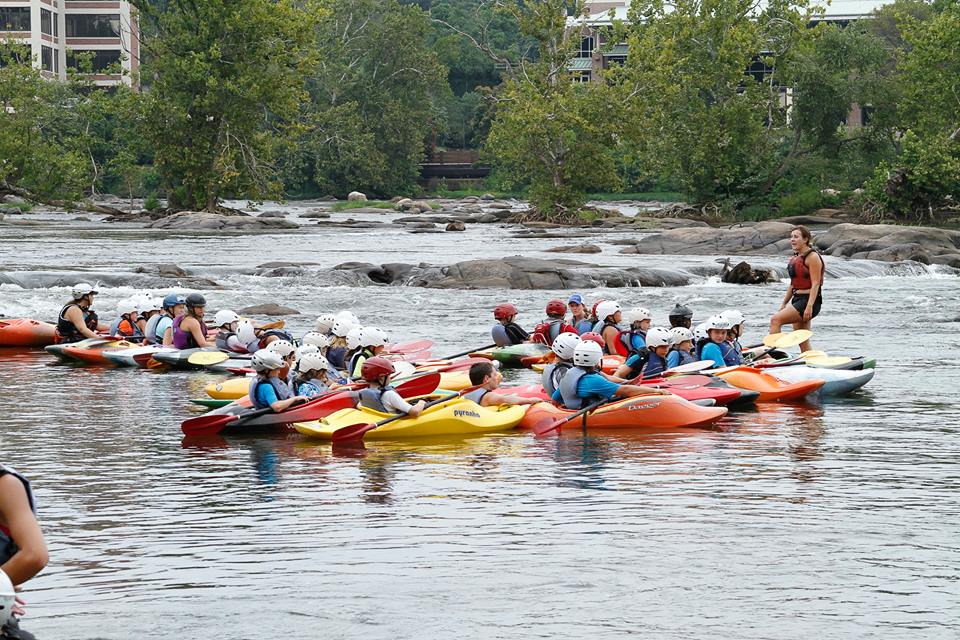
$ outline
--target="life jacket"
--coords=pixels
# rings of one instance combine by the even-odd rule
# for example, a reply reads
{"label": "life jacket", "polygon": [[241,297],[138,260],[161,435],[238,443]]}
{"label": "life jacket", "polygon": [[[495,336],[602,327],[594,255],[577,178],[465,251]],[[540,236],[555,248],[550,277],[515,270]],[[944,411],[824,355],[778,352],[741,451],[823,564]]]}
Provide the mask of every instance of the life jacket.
{"label": "life jacket", "polygon": [[256,345],[252,352],[267,347],[267,341],[270,337],[275,336],[279,339],[294,343],[296,342],[290,333],[277,329],[269,329],[260,334],[259,338],[254,344]]}
{"label": "life jacket", "polygon": [[139,326],[135,323],[123,318],[120,318],[117,323],[116,329],[111,329],[111,335],[118,335],[130,338],[142,338],[143,336]]}
{"label": "life jacket", "polygon": [[630,371],[626,374],[626,379],[631,379],[641,375],[642,372],[647,363],[650,352],[645,346],[644,348],[636,352],[629,357],[625,363],[626,364],[628,360],[634,356],[638,357],[636,361],[629,365],[631,367]]}
{"label": "life jacket", "polygon": [[696,356],[691,352],[676,348],[671,348],[671,352],[678,354],[679,358],[678,362],[676,366],[679,366],[691,363],[696,361]]}
{"label": "life jacket", "polygon": [[162,342],[162,335],[159,339],[156,335],[158,322],[164,317],[167,317],[162,313],[155,315],[149,319],[145,328],[144,329],[144,337],[148,344],[157,344]]}
{"label": "life jacket", "polygon": [[[806,258],[812,253],[816,253],[823,263],[822,255],[810,247],[804,254],[797,254],[790,259],[788,263],[788,273],[791,279],[791,287],[793,291],[802,290],[809,290],[812,286],[812,280],[810,271],[806,263]],[[819,284],[822,285],[824,280],[824,268],[821,272]]]}
{"label": "life jacket", "polygon": [[238,348],[230,346],[228,341],[230,337],[236,337],[236,333],[220,330],[215,337],[215,343],[218,349],[222,351],[226,351],[240,353],[245,353],[250,352],[245,348]]}
{"label": "life jacket", "polygon": [[384,413],[395,413],[383,404],[382,399],[383,394],[390,390],[393,390],[393,387],[388,385],[382,388],[378,388],[368,387],[357,392],[361,405],[367,408],[375,410]]}
{"label": "life jacket", "polygon": [[550,318],[536,326],[531,337],[531,342],[539,342],[551,346],[558,335],[565,332],[575,333],[575,328],[571,325],[567,324],[564,319],[554,319]]}
{"label": "life jacket", "polygon": [[[605,320],[598,332],[604,339],[604,353],[608,355],[620,355],[625,356],[629,354],[630,352],[629,348],[622,342],[622,334],[624,333],[616,323],[610,322]],[[616,353],[610,353],[606,344],[606,336],[602,333],[609,327],[613,327],[617,332],[617,338],[615,341]]]}
{"label": "life jacket", "polygon": [[154,331],[155,338],[158,344],[163,344],[164,335],[167,329],[172,327],[174,319],[168,315],[163,314],[158,321]]}
{"label": "life jacket", "polygon": [[[13,540],[8,529],[0,524],[0,565],[7,563],[20,549]],[[12,475],[18,479],[23,484],[31,510],[36,514],[36,508],[34,496],[29,481],[23,476],[12,468],[0,464],[0,477],[7,475]]]}
{"label": "life jacket", "polygon": [[643,341],[645,346],[646,332],[639,329],[627,329],[629,330],[620,331],[617,344],[618,352],[620,352],[621,347],[626,349],[626,353],[620,353],[620,355],[629,355],[637,352],[638,350],[634,347],[633,340],[634,336],[639,336]]}
{"label": "life jacket", "polygon": [[330,390],[327,384],[315,378],[303,379],[297,380],[296,388],[297,390],[297,395],[312,397],[328,392]]}
{"label": "life jacket", "polygon": [[729,366],[734,366],[741,365],[743,361],[741,352],[734,347],[733,345],[726,341],[724,341],[718,344],[725,364]]}
{"label": "life jacket", "polygon": [[[176,317],[173,321],[173,346],[181,350],[195,348],[199,346],[191,333],[183,331],[180,327],[182,322],[187,316],[184,314]],[[199,321],[201,330],[204,337],[208,336],[208,330],[206,325],[203,321]]]}
{"label": "life jacket", "polygon": [[72,321],[68,320],[65,315],[68,309],[75,306],[81,309],[83,313],[83,322],[86,327],[92,331],[97,331],[99,324],[99,320],[96,312],[89,308],[85,310],[75,302],[71,302],[64,306],[59,315],[56,330],[57,343],[69,343],[76,342],[87,338],[77,330]]}
{"label": "life jacket", "polygon": [[661,357],[653,350],[649,350],[647,356],[646,362],[641,371],[641,372],[644,377],[657,375],[668,369],[666,359]]}
{"label": "life jacket", "polygon": [[256,393],[260,385],[264,384],[268,384],[272,386],[277,396],[278,400],[284,400],[292,398],[293,394],[289,385],[283,380],[275,376],[265,379],[258,376],[251,380],[248,392],[249,398],[253,406],[259,409],[264,409],[269,407],[260,403]]}
{"label": "life jacket", "polygon": [[326,357],[332,366],[339,370],[345,369],[345,362],[344,362],[347,351],[346,346],[340,347],[330,347],[327,352]]}
{"label": "life jacket", "polygon": [[479,405],[480,405],[483,398],[490,390],[481,387],[463,395],[463,397],[472,401]]}
{"label": "life jacket", "polygon": [[594,373],[594,371],[585,369],[581,367],[572,367],[564,376],[560,383],[559,388],[564,405],[567,409],[576,410],[583,408],[583,400],[578,394],[577,390],[580,380],[586,375]]}
{"label": "life jacket", "polygon": [[585,318],[576,322],[574,326],[577,334],[581,335],[592,330],[593,323],[591,322],[589,318]]}
{"label": "life jacket", "polygon": [[519,344],[529,340],[529,334],[524,329],[514,322],[510,322],[504,326],[506,333],[512,344]]}
{"label": "life jacket", "polygon": [[542,373],[542,385],[547,394],[552,396],[569,370],[573,367],[572,363],[564,361],[560,361],[549,364],[545,367]]}
{"label": "life jacket", "polygon": [[695,342],[694,348],[694,352],[695,356],[698,360],[702,359],[702,351],[704,347],[712,341],[708,338],[703,338]]}
{"label": "life jacket", "polygon": [[361,378],[360,372],[358,370],[358,366],[362,366],[362,362],[369,358],[374,357],[373,352],[368,348],[362,348],[355,351],[349,359],[349,364],[346,369],[349,377],[356,380]]}

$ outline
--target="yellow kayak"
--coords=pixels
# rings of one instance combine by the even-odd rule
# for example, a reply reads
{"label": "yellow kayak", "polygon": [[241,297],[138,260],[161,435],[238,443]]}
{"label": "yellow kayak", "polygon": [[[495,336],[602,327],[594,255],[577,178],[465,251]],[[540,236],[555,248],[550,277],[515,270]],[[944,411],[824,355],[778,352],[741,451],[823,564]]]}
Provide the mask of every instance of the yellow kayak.
{"label": "yellow kayak", "polygon": [[[470,400],[461,397],[425,410],[419,417],[399,419],[369,432],[363,438],[367,440],[381,439],[386,440],[405,438],[499,432],[512,429],[523,419],[527,406],[483,407]],[[357,409],[340,410],[321,420],[294,424],[295,430],[307,436],[329,440],[337,429],[360,423],[375,423],[389,418],[393,415],[362,407]]]}
{"label": "yellow kayak", "polygon": [[216,383],[211,383],[204,388],[207,395],[214,399],[227,400],[236,400],[246,396],[250,386],[251,377],[235,377]]}

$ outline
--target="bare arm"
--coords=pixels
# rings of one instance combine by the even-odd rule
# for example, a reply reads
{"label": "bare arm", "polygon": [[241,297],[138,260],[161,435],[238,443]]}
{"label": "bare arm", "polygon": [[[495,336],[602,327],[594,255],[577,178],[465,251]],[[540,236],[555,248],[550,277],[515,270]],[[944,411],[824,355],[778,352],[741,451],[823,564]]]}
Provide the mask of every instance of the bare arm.
{"label": "bare arm", "polygon": [[607,327],[603,332],[603,336],[606,346],[607,353],[612,354],[618,354],[616,343],[618,334],[616,330],[611,327]]}
{"label": "bare arm", "polygon": [[822,259],[819,254],[813,253],[816,258],[808,267],[810,272],[811,282],[811,288],[806,308],[803,314],[803,320],[810,320],[812,316],[815,303],[819,295],[821,286],[820,282],[822,277],[824,265]]}
{"label": "bare arm", "polygon": [[87,338],[98,338],[99,336],[88,328],[84,322],[83,313],[79,306],[72,306],[67,310],[65,315],[67,319],[71,321],[77,330],[79,332]]}
{"label": "bare arm", "polygon": [[530,405],[542,402],[540,398],[530,398],[524,397],[514,394],[501,394],[493,392],[489,392],[482,397],[481,402],[481,406],[516,405]]}
{"label": "bare arm", "polygon": [[173,331],[172,326],[165,329],[163,337],[163,346],[169,347],[173,345]]}
{"label": "bare arm", "polygon": [[616,397],[625,398],[646,395],[670,395],[669,391],[641,385],[621,385],[616,394]]}
{"label": "bare arm", "polygon": [[20,480],[11,475],[0,476],[0,517],[20,550],[13,557],[0,567],[9,577],[14,585],[22,584],[40,572],[48,563],[48,551],[40,528],[30,507],[26,492]]}

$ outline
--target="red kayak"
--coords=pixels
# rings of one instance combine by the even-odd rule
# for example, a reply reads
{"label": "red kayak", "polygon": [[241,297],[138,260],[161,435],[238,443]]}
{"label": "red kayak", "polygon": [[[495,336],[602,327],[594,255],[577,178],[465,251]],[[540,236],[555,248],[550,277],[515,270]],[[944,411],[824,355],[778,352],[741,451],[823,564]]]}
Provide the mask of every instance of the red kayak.
{"label": "red kayak", "polygon": [[[706,407],[697,405],[673,395],[651,395],[627,398],[606,404],[587,414],[582,418],[577,418],[570,423],[571,428],[655,429],[698,428],[709,426],[727,414],[727,409],[723,407]],[[522,428],[532,429],[543,421],[559,420],[576,412],[544,402],[531,407],[518,426]]]}
{"label": "red kayak", "polygon": [[0,320],[0,347],[42,347],[54,344],[56,325],[27,318],[20,319]]}
{"label": "red kayak", "polygon": [[717,405],[727,405],[735,403],[742,399],[742,392],[718,379],[703,375],[690,375],[667,378],[657,378],[643,381],[638,384],[669,390],[672,393],[689,401],[713,399]]}
{"label": "red kayak", "polygon": [[113,366],[116,364],[105,356],[104,352],[108,350],[127,349],[136,347],[140,345],[123,340],[111,341],[100,345],[84,347],[70,346],[65,347],[62,352],[65,359],[72,360],[94,365],[105,366]]}

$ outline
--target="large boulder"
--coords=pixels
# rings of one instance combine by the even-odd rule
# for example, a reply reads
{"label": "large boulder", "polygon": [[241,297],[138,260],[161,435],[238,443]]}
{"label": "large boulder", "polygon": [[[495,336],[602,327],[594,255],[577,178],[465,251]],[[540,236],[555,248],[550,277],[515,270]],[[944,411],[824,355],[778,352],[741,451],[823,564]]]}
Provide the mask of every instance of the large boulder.
{"label": "large boulder", "polygon": [[353,191],[348,194],[348,201],[353,202],[363,202],[367,201],[367,197],[363,192]]}
{"label": "large boulder", "polygon": [[599,246],[591,244],[581,244],[577,245],[559,246],[547,249],[544,251],[551,253],[566,253],[589,254],[595,254],[603,252]]}
{"label": "large boulder", "polygon": [[454,221],[447,224],[445,228],[446,231],[457,232],[462,232],[466,230],[465,222],[459,221]]}
{"label": "large boulder", "polygon": [[909,260],[926,264],[930,264],[932,260],[930,255],[921,244],[914,243],[888,245],[878,249],[856,253],[849,257],[856,259],[864,259],[888,262],[897,262]]}
{"label": "large boulder", "polygon": [[217,213],[183,211],[155,221],[147,225],[149,228],[170,229],[244,231],[268,229],[291,229],[298,228],[297,224],[285,219],[230,215],[224,215]]}
{"label": "large boulder", "polygon": [[291,315],[299,315],[300,311],[287,307],[272,303],[257,305],[247,307],[237,310],[237,314],[248,315],[278,316]]}
{"label": "large boulder", "polygon": [[763,254],[774,255],[783,252],[783,243],[789,246],[788,238],[793,225],[772,221],[755,223],[746,223],[731,228],[689,227],[668,230],[642,239],[636,244],[636,253],[643,254],[686,255],[726,255]]}
{"label": "large boulder", "polygon": [[[852,256],[863,251],[873,251],[897,245],[916,244],[921,246],[924,250],[938,254],[954,252],[960,247],[960,232],[951,230],[926,227],[909,227],[882,224],[874,225],[863,225],[844,223],[833,227],[824,233],[816,237],[816,246],[821,250],[833,255]],[[872,248],[864,249],[865,245]]]}

